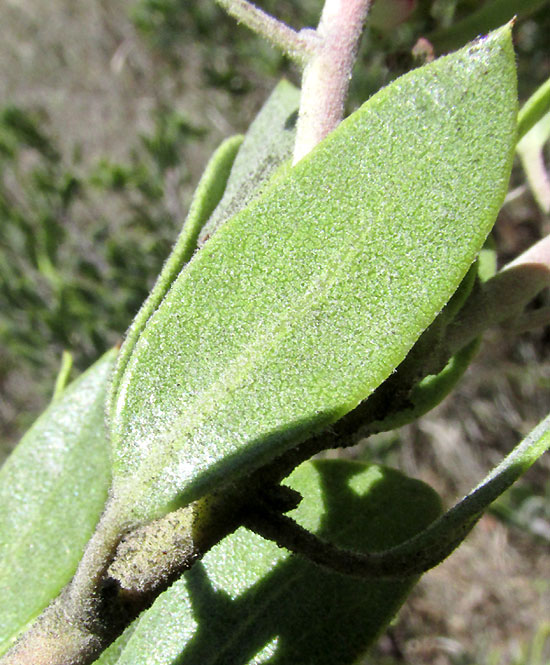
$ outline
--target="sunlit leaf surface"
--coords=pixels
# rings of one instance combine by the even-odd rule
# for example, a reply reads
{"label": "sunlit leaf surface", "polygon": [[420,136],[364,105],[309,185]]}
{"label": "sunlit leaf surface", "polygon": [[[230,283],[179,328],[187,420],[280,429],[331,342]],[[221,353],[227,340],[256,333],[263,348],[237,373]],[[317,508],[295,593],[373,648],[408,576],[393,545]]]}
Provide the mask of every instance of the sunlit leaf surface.
{"label": "sunlit leaf surface", "polygon": [[110,373],[116,356],[113,351],[108,353],[66,389],[36,422],[0,470],[0,625],[0,653],[7,649],[11,642],[49,603],[71,578],[103,508],[110,482],[110,460],[104,425],[104,401]]}
{"label": "sunlit leaf surface", "polygon": [[115,508],[130,521],[143,521],[164,513],[171,506],[193,500],[216,486],[241,476],[350,411],[391,373],[458,286],[493,224],[507,187],[516,132],[515,66],[509,25],[455,53],[405,75],[375,95],[290,172],[269,185],[263,195],[224,225],[183,270],[143,331],[126,366],[111,415],[114,468]]}

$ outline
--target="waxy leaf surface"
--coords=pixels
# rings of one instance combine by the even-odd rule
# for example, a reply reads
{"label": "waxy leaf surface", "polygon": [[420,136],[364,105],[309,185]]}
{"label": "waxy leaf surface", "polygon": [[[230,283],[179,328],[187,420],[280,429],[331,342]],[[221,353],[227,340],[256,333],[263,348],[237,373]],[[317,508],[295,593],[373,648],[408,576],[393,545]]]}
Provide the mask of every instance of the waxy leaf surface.
{"label": "waxy leaf surface", "polygon": [[[157,600],[99,660],[97,665],[250,665],[262,663],[273,665],[352,665],[387,624],[406,597],[415,581],[411,578],[391,581],[361,580],[327,571],[242,528],[218,545]],[[424,484],[387,468],[334,460],[307,463],[296,469],[286,482],[305,497],[292,516],[302,525],[330,542],[360,551],[386,549],[402,542],[424,528],[440,514],[440,502],[433,490]]]}
{"label": "waxy leaf surface", "polygon": [[516,130],[516,83],[509,25],[455,53],[407,74],[376,94],[285,176],[273,180],[260,197],[224,225],[183,270],[141,334],[121,378],[111,418],[114,467],[114,507],[130,522],[146,521],[245,474],[344,415],[362,401],[392,372],[455,290],[484,242],[503,200],[510,171]]}
{"label": "waxy leaf surface", "polygon": [[104,425],[104,403],[109,378],[116,354],[109,352],[65,390],[35,423],[0,470],[0,625],[0,653],[6,650],[14,639],[55,597],[72,576],[104,506],[111,478],[109,452]]}

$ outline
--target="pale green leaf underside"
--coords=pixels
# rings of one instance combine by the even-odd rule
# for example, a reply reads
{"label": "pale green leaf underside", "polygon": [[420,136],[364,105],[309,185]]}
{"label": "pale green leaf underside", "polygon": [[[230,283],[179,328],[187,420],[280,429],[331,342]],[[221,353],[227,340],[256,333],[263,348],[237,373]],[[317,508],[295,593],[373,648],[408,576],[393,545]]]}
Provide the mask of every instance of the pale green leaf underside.
{"label": "pale green leaf underside", "polygon": [[[132,635],[125,636],[97,661],[97,665],[249,665],[260,663],[275,665],[351,665],[386,625],[410,591],[414,580],[386,581],[363,581],[329,572],[288,552],[244,529],[240,529],[212,550],[174,585],[131,627]],[[305,497],[293,516],[304,526],[340,546],[363,550],[385,549],[401,542],[427,526],[440,512],[440,502],[430,487],[390,469],[341,461],[323,461],[303,464],[287,481]]]}
{"label": "pale green leaf underside", "polygon": [[71,578],[105,503],[110,482],[110,462],[104,427],[104,401],[110,373],[114,364],[115,352],[109,352],[62,393],[32,427],[0,471],[0,625],[0,653],[6,650],[12,641],[49,603]]}
{"label": "pale green leaf underside", "polygon": [[410,73],[379,92],[284,177],[269,186],[263,195],[219,230],[179,276],[140,337],[121,381],[112,418],[115,499],[122,513],[138,521],[162,514],[171,504],[193,500],[214,486],[247,472],[351,410],[391,373],[454,291],[482,245],[505,194],[515,139],[516,111],[515,66],[508,26],[458,52]]}
{"label": "pale green leaf underside", "polygon": [[[517,150],[526,176],[527,182],[535,199],[542,211],[546,213],[550,212],[550,182],[546,165],[545,154],[545,148],[550,138],[550,110],[537,121],[517,144]],[[547,91],[550,98],[550,84]]]}

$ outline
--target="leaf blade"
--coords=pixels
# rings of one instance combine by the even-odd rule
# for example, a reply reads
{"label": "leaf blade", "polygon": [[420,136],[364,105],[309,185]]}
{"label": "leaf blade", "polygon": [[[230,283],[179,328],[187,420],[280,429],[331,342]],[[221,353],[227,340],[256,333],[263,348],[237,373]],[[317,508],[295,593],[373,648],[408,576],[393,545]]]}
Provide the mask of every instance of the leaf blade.
{"label": "leaf blade", "polygon": [[391,373],[454,291],[480,249],[504,197],[513,154],[516,122],[515,70],[509,25],[486,38],[405,76],[378,93],[303,160],[247,208],[220,229],[179,276],[142,335],[127,366],[112,416],[116,501],[138,521],[157,516],[178,501],[189,502],[218,484],[252,470],[351,410]]}
{"label": "leaf blade", "polygon": [[0,606],[0,652],[5,651],[18,634],[44,609],[70,579],[103,508],[110,482],[109,450],[104,429],[104,402],[109,376],[114,363],[115,352],[111,351],[68,387],[35,423],[0,470],[0,593],[3,602]]}

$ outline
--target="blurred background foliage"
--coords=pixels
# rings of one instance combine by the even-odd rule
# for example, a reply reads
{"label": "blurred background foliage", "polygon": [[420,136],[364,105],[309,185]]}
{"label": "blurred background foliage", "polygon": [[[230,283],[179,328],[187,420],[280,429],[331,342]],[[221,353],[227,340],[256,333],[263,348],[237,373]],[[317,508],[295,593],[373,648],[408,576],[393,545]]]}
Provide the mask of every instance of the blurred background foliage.
{"label": "blurred background foliage", "polygon": [[[11,443],[46,400],[62,349],[73,352],[76,369],[83,369],[108,347],[117,342],[148,291],[183,220],[191,189],[211,149],[225,134],[243,130],[278,78],[285,76],[299,80],[286,58],[225,15],[213,1],[163,0],[122,0],[118,3],[98,2],[91,5],[60,0],[43,9],[28,0],[4,4],[0,11],[5,38],[0,49],[0,88],[4,105],[0,109],[0,385],[5,386],[0,404],[0,436]],[[476,35],[476,26],[452,34],[480,8],[473,0],[420,0],[407,21],[399,22],[415,4],[407,0],[390,1],[394,16],[378,2],[365,35],[349,100],[350,111],[396,76],[420,63],[413,48],[419,36],[426,36],[449,49]],[[522,96],[526,97],[547,74],[550,21],[547,3],[531,0],[523,5],[523,16],[516,31]],[[261,5],[293,26],[316,25],[320,0],[297,2],[266,0]],[[512,3],[497,0],[493,25],[509,18]]]}
{"label": "blurred background foliage", "polygon": [[[103,351],[118,342],[148,292],[183,222],[193,187],[212,150],[226,135],[244,131],[279,77],[300,81],[287,59],[223,13],[212,0],[52,0],[47,4],[26,0],[4,0],[0,10],[0,460],[50,398],[63,349],[74,354],[74,375],[92,363]],[[541,618],[550,616],[550,488],[547,462],[542,461],[523,484],[504,496],[462,549],[421,584],[399,620],[384,637],[368,662],[480,665],[498,663],[548,665],[549,629]],[[501,330],[489,333],[479,358],[456,394],[427,418],[396,433],[381,436],[352,452],[358,457],[394,464],[429,482],[448,498],[466,491],[549,410],[550,399],[549,328],[517,336]],[[436,55],[457,48],[483,31],[519,15],[515,31],[520,97],[523,102],[550,74],[550,0],[377,0],[361,46],[349,101],[350,112],[394,77],[420,64],[432,46]],[[501,263],[508,260],[550,231],[549,217],[532,196],[518,161],[513,174],[511,191],[494,232]],[[322,0],[263,0],[257,4],[296,27],[316,25]],[[510,596],[518,599],[511,612],[506,606]]]}

